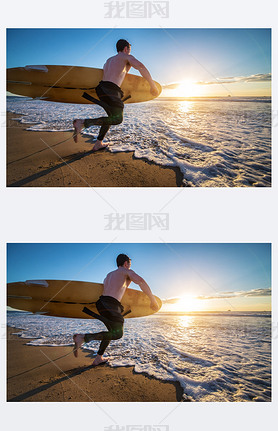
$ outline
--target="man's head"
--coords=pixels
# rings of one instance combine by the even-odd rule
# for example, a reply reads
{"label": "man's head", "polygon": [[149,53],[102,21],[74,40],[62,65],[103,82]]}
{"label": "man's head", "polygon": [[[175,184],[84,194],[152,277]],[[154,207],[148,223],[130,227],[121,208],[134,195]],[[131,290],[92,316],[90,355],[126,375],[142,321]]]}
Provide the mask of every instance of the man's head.
{"label": "man's head", "polygon": [[130,267],[131,261],[131,260],[127,255],[123,254],[119,254],[117,257],[116,262],[117,262],[117,266],[120,267],[126,267],[126,268]]}
{"label": "man's head", "polygon": [[121,39],[117,41],[116,47],[118,54],[119,52],[130,53],[131,47],[130,43],[127,40]]}

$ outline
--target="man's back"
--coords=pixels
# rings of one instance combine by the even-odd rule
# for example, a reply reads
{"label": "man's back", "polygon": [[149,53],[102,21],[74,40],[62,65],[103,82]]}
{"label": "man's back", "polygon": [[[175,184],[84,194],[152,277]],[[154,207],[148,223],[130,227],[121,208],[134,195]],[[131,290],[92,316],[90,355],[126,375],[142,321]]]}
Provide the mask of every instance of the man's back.
{"label": "man's back", "polygon": [[118,53],[118,54],[114,56],[109,58],[106,62],[103,68],[103,81],[109,81],[114,83],[120,87],[130,67],[127,67],[128,63],[128,55],[123,53]]}
{"label": "man's back", "polygon": [[103,295],[111,296],[115,298],[120,302],[125,292],[126,288],[130,283],[127,282],[128,275],[127,274],[128,271],[124,268],[123,267],[119,267],[118,269],[109,273],[106,277],[104,281],[104,286]]}

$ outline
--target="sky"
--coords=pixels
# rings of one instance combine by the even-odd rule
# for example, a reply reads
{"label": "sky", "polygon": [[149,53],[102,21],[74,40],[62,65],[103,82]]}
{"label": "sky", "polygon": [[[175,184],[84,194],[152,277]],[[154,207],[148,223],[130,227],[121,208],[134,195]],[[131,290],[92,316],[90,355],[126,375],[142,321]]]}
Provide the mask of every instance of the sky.
{"label": "sky", "polygon": [[[271,29],[131,29],[104,29],[7,29],[7,68],[44,64],[83,66],[102,68],[107,58],[116,54],[115,44],[119,38],[127,39],[132,45],[131,53],[148,68],[153,78],[164,86],[161,96],[168,97],[229,96],[271,96]],[[130,73],[139,74],[135,70],[131,69]]]}
{"label": "sky", "polygon": [[[239,311],[269,311],[271,307],[271,245],[262,243],[226,244],[209,243],[199,244],[104,244],[100,243],[96,244],[61,243],[57,244],[23,243],[12,243],[7,245],[7,281],[12,282],[43,279],[52,279],[102,282],[108,273],[116,268],[116,258],[119,253],[126,253],[132,260],[131,269],[144,278],[151,288],[154,294],[160,297],[164,302],[162,311]],[[141,289],[132,282],[130,288]]]}

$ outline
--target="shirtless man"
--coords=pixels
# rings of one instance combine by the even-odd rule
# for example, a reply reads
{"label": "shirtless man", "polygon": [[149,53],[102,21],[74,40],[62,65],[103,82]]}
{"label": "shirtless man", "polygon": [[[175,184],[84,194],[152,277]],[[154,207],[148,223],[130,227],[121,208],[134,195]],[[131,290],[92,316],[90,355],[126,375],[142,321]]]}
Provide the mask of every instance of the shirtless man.
{"label": "shirtless man", "polygon": [[93,151],[97,151],[107,147],[109,145],[102,142],[111,125],[115,125],[120,124],[123,120],[123,114],[124,104],[121,99],[123,97],[123,93],[120,87],[126,75],[132,66],[133,67],[138,70],[142,76],[149,82],[151,95],[157,96],[159,92],[149,72],[145,66],[133,56],[130,55],[131,49],[131,45],[125,39],[121,39],[117,42],[116,46],[118,54],[108,59],[103,68],[103,78],[95,89],[100,100],[101,100],[108,116],[92,119],[76,119],[73,121],[74,131],[74,139],[77,143],[78,135],[84,127],[86,128],[96,124],[101,126],[98,137],[93,148]]}
{"label": "shirtless man", "polygon": [[151,302],[150,305],[153,310],[158,311],[159,307],[155,298],[145,280],[130,269],[131,261],[129,257],[123,253],[117,256],[117,263],[118,269],[109,273],[104,280],[104,287],[103,292],[96,304],[99,314],[105,318],[108,331],[98,332],[100,333],[76,334],[74,336],[74,354],[76,358],[78,354],[78,350],[84,342],[87,343],[92,340],[102,340],[96,357],[93,363],[93,366],[104,364],[109,360],[107,359],[103,359],[104,352],[111,340],[120,339],[123,335],[123,327],[124,319],[121,313],[122,313],[124,309],[120,302],[126,290],[132,281],[140,286],[141,290],[149,297]]}

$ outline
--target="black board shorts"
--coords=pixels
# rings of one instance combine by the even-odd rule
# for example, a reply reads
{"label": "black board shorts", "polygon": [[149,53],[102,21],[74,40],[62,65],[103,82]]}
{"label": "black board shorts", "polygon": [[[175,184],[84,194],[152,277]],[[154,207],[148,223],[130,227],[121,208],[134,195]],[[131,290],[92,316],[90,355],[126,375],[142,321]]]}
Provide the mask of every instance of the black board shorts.
{"label": "black board shorts", "polygon": [[124,94],[120,87],[114,83],[110,81],[103,81],[101,80],[98,85],[95,89],[99,99],[105,101],[108,105],[121,108],[123,109],[124,108],[124,104],[122,100],[121,100],[124,95]]}
{"label": "black board shorts", "polygon": [[122,315],[123,310],[124,312],[124,308],[122,305],[118,300],[113,297],[109,296],[101,295],[99,299],[96,303],[96,307],[100,315],[110,320],[111,321],[117,322],[124,323],[124,319]]}

